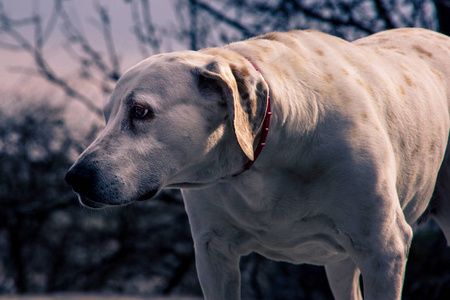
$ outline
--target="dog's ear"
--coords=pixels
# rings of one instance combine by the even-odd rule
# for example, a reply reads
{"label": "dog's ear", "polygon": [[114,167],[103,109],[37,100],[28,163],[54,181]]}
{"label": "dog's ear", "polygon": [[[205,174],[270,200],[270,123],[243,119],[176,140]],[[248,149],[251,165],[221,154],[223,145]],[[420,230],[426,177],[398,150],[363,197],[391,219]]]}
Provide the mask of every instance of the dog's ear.
{"label": "dog's ear", "polygon": [[200,75],[209,80],[213,84],[207,84],[210,89],[215,89],[220,92],[228,107],[229,115],[238,143],[245,154],[250,160],[254,160],[254,140],[264,120],[265,113],[267,108],[268,86],[262,77],[249,62],[237,64],[230,64],[224,61],[219,58],[215,58],[202,69]]}

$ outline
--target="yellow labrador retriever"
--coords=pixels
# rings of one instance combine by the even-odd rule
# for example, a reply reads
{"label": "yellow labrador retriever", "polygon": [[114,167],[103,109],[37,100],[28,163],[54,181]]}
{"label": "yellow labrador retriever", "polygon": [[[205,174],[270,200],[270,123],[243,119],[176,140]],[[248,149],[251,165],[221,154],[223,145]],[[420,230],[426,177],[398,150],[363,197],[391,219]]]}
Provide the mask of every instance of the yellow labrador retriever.
{"label": "yellow labrador retriever", "polygon": [[351,43],[317,31],[296,31],[268,34],[219,48],[177,52],[152,56],[128,70],[119,81],[105,109],[107,126],[101,134],[81,155],[65,177],[86,207],[99,208],[110,205],[121,205],[152,198],[163,188],[181,188],[195,243],[197,270],[205,298],[213,300],[240,299],[239,257],[254,251],[274,260],[324,265],[335,299],[362,299],[358,275],[363,277],[365,299],[400,299],[406,262],[415,223],[424,214],[433,216],[450,241],[450,158],[446,150],[449,135],[450,69],[450,37],[420,29],[401,29],[382,32]]}

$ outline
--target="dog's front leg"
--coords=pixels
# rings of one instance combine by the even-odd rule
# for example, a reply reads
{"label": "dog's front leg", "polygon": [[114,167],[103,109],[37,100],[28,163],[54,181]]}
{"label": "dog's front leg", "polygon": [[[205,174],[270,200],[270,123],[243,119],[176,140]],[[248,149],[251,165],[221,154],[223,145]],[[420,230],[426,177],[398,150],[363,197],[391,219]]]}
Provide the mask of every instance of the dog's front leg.
{"label": "dog's front leg", "polygon": [[348,258],[341,261],[333,263],[328,264],[325,266],[326,272],[330,287],[334,296],[335,300],[362,300],[362,298],[359,280],[360,274],[359,268],[356,265],[351,259],[352,258]]}
{"label": "dog's front leg", "polygon": [[194,238],[196,259],[196,264],[198,275],[205,299],[208,300],[240,300],[240,283],[239,256],[230,251],[231,247],[219,236],[215,232],[211,232],[201,237]]}
{"label": "dog's front leg", "polygon": [[182,190],[186,210],[188,214],[192,234],[194,242],[197,272],[205,299],[210,300],[239,300],[241,291],[240,284],[240,278],[239,261],[241,256],[249,253],[249,239],[239,228],[230,223],[232,219],[226,214],[221,206],[221,202],[213,199],[220,198],[215,196],[217,188],[206,190]]}
{"label": "dog's front leg", "polygon": [[358,242],[355,237],[352,258],[356,263],[361,271],[364,289],[364,300],[400,300],[408,254],[412,237],[412,228],[408,225],[399,207],[394,218],[387,219],[383,222],[385,226],[380,226],[371,234],[366,236]]}

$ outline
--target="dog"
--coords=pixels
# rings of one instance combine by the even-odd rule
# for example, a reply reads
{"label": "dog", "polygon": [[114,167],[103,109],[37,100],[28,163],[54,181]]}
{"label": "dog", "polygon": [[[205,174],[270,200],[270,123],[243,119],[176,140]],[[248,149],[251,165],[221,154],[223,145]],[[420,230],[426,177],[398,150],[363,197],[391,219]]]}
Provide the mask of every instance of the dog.
{"label": "dog", "polygon": [[450,121],[450,37],[423,29],[397,29],[382,32],[351,42],[313,30],[270,33],[222,47],[162,54],[149,57],[127,71],[120,79],[105,108],[106,128],[80,156],[66,175],[66,180],[77,194],[81,203],[91,208],[120,205],[152,198],[162,189],[181,188],[194,240],[198,276],[206,299],[240,299],[239,257],[254,252],[277,261],[323,265],[335,299],[362,299],[359,280],[361,274],[364,282],[364,299],[400,299],[409,248],[416,222],[425,215],[435,219],[450,242],[450,157],[447,149]]}

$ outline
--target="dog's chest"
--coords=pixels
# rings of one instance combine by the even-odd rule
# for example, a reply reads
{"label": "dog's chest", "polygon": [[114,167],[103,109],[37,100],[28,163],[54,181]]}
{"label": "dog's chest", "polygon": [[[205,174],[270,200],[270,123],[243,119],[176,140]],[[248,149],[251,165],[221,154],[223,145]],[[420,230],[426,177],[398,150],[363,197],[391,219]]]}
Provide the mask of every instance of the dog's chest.
{"label": "dog's chest", "polygon": [[294,263],[303,263],[322,264],[341,259],[346,255],[344,249],[341,245],[342,234],[334,221],[331,213],[327,213],[325,209],[317,203],[316,197],[312,197],[311,183],[303,183],[301,177],[289,175],[283,178],[284,185],[274,189],[267,189],[249,188],[241,190],[227,187],[223,203],[223,210],[229,214],[232,224],[245,232],[248,239],[247,245],[252,245],[250,249],[272,259],[286,261]]}
{"label": "dog's chest", "polygon": [[266,227],[266,230],[255,230],[251,228],[246,228],[250,232],[254,248],[252,250],[272,259],[285,261],[293,263],[308,263],[320,265],[339,260],[346,256],[346,252],[341,245],[341,236],[330,216],[318,214],[314,216],[304,216],[296,220],[292,219],[275,225]]}

